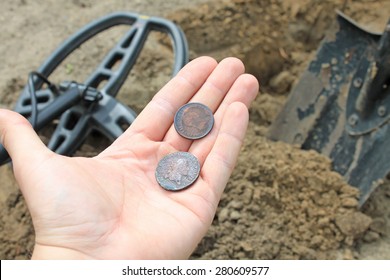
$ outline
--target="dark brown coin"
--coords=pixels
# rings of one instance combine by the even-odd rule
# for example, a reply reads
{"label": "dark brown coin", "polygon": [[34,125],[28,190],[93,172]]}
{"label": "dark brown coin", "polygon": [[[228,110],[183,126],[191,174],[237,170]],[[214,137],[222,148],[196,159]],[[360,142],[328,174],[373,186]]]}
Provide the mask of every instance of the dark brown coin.
{"label": "dark brown coin", "polygon": [[177,191],[186,188],[195,182],[199,175],[200,171],[200,165],[198,160],[195,156],[190,153],[186,152],[174,152],[176,153],[169,154],[160,160],[156,169],[155,175],[156,179],[160,186],[167,190],[173,191]]}
{"label": "dark brown coin", "polygon": [[177,112],[174,119],[174,125],[177,132],[182,136],[188,139],[193,139],[191,140],[199,139],[207,135],[211,130],[214,124],[214,119],[212,111],[206,106],[200,103],[189,103],[182,106]]}

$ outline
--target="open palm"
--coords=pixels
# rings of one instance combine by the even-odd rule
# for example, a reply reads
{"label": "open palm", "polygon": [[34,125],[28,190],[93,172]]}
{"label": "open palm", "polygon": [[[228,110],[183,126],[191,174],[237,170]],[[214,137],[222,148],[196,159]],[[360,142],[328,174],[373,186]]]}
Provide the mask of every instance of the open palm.
{"label": "open palm", "polygon": [[[238,59],[228,58],[218,64],[211,58],[203,57],[194,60],[187,65],[156,95],[126,132],[104,151],[94,158],[66,157],[55,154],[47,149],[24,118],[12,111],[0,110],[0,131],[1,141],[10,154],[13,161],[15,175],[32,216],[36,237],[33,258],[61,258],[80,259],[84,258],[107,259],[168,259],[187,258],[204,235],[212,221],[223,190],[234,167],[245,133],[248,121],[248,107],[258,93],[258,83],[254,77],[244,73],[244,66]],[[200,160],[201,170],[198,180],[190,187],[180,192],[166,191],[156,183],[155,171],[158,161],[166,155],[176,151],[189,151]],[[205,104],[214,112],[215,124],[210,134],[202,139],[194,141],[185,139],[178,135],[173,126],[174,115],[179,107],[188,102],[199,102]]]}

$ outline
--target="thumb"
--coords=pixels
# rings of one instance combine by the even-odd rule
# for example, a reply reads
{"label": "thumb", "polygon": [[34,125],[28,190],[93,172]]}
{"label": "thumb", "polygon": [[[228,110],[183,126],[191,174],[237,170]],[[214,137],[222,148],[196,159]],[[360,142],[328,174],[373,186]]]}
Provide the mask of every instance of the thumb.
{"label": "thumb", "polygon": [[8,110],[0,109],[0,142],[8,152],[13,162],[14,168],[17,168],[21,165],[33,165],[40,161],[51,152],[40,139],[26,118],[15,112]]}

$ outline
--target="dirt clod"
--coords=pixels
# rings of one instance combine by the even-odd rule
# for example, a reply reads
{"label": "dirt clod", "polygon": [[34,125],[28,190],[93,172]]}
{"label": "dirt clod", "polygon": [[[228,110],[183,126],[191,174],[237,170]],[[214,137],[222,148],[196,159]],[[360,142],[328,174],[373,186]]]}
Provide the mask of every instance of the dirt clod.
{"label": "dirt clod", "polygon": [[336,226],[340,229],[342,233],[348,236],[357,236],[367,230],[372,222],[372,219],[363,213],[356,212],[354,213],[349,213],[343,214],[336,216],[335,220]]}

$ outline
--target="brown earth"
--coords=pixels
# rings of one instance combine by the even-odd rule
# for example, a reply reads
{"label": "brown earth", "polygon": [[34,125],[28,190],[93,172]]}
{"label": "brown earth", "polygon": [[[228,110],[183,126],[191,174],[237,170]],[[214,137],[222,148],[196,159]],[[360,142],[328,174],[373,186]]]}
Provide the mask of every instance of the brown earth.
{"label": "brown earth", "polygon": [[[389,16],[390,2],[386,0],[330,0],[326,1],[312,0],[204,0],[190,1],[168,0],[157,3],[151,0],[124,1],[120,0],[104,1],[79,0],[67,1],[45,1],[45,5],[27,0],[3,0],[0,15],[0,58],[0,106],[11,108],[24,84],[28,73],[33,70],[67,37],[88,22],[113,11],[130,11],[172,19],[182,27],[188,39],[191,58],[208,54],[219,60],[227,56],[237,56],[243,60],[248,71],[257,76],[262,84],[261,94],[250,109],[250,124],[245,143],[236,168],[227,186],[211,228],[191,258],[200,259],[390,259],[390,185],[380,186],[361,210],[357,208],[358,190],[346,184],[340,175],[332,171],[329,160],[313,151],[304,151],[287,144],[268,141],[265,136],[268,127],[284,104],[286,95],[312,57],[321,39],[334,21],[337,8],[371,30],[381,33]],[[0,170],[0,259],[25,259],[29,257],[34,243],[34,231],[23,199],[14,180],[10,166],[2,166]],[[139,113],[154,94],[170,77],[172,54],[165,38],[158,34],[149,38],[136,66],[121,90],[119,98]],[[123,28],[118,27],[87,43],[67,59],[51,78],[55,82],[66,80],[83,81],[115,41]],[[78,155],[91,156],[103,149],[108,142],[98,136],[94,136],[87,140]]]}

